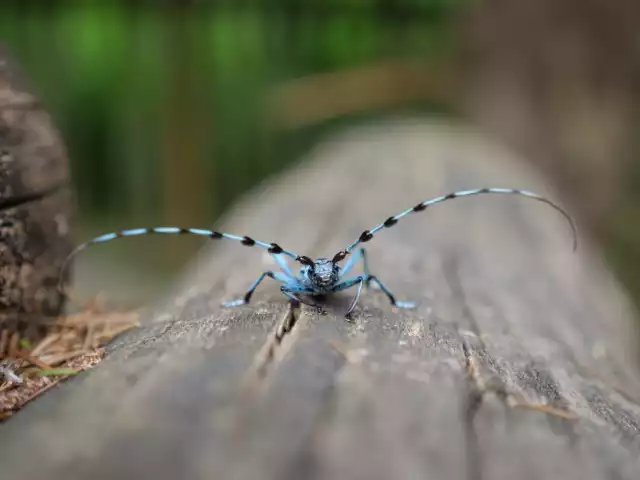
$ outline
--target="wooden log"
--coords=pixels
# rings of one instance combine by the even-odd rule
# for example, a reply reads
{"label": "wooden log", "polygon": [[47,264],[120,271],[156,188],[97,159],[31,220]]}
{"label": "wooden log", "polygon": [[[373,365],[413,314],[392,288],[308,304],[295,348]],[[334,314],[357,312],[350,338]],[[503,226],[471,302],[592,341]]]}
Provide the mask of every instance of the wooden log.
{"label": "wooden log", "polygon": [[60,314],[64,305],[64,298],[57,289],[57,282],[63,262],[72,249],[71,224],[75,205],[69,182],[69,169],[66,148],[49,114],[43,107],[20,68],[4,47],[0,46],[0,262],[2,268],[0,275],[0,330],[6,327],[13,331],[19,324],[27,337],[37,337],[38,326]]}
{"label": "wooden log", "polygon": [[[227,241],[209,246],[188,271],[182,284],[150,313],[145,327],[116,341],[103,364],[45,395],[1,427],[0,454],[3,478],[314,479],[468,478],[473,479],[566,479],[637,478],[639,470],[640,387],[634,311],[588,239],[582,238],[578,253],[571,252],[570,230],[555,210],[519,197],[486,196],[453,201],[403,221],[368,244],[372,270],[400,297],[421,302],[415,311],[394,311],[380,292],[368,291],[361,300],[352,323],[342,317],[351,297],[345,293],[328,302],[326,316],[305,308],[293,316],[275,284],[260,286],[250,307],[226,310],[218,304],[242,293],[261,271],[274,267],[268,256]],[[315,257],[332,255],[364,230],[417,202],[456,189],[483,186],[525,187],[555,197],[515,156],[466,128],[418,121],[401,120],[351,131],[318,147],[307,162],[243,203],[223,227]]]}

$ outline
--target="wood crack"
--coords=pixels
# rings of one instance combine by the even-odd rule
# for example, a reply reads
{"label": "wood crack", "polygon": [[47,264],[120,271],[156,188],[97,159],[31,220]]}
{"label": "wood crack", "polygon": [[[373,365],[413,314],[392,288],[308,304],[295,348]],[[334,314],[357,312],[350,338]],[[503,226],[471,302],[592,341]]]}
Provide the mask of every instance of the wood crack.
{"label": "wood crack", "polygon": [[565,410],[542,404],[532,404],[508,390],[503,380],[497,374],[482,372],[486,369],[476,352],[482,352],[480,357],[490,364],[494,363],[480,334],[480,328],[467,301],[463,286],[460,280],[458,268],[459,264],[456,256],[451,254],[445,263],[444,271],[446,280],[457,303],[460,307],[464,318],[472,330],[473,340],[477,345],[473,346],[467,335],[461,335],[461,344],[465,361],[465,367],[467,382],[467,389],[462,419],[465,433],[467,464],[467,480],[482,480],[483,476],[482,459],[478,433],[475,427],[475,419],[488,395],[493,395],[506,407],[511,409],[520,408],[533,410],[569,421],[576,421],[577,417]]}
{"label": "wood crack", "polygon": [[244,388],[249,392],[256,392],[264,388],[269,376],[276,364],[284,355],[282,347],[284,342],[300,319],[301,315],[300,303],[291,301],[286,313],[277,324],[268,337],[265,343],[255,356],[254,361],[247,371],[244,381]]}
{"label": "wood crack", "polygon": [[[263,302],[232,313],[219,307],[219,296],[228,294],[231,268],[234,283],[255,281],[256,270],[243,248],[212,248],[177,292],[170,292],[159,307],[169,326],[153,321],[117,342],[109,359],[93,371],[47,394],[39,403],[5,425],[7,442],[0,451],[3,473],[12,478],[85,478],[90,471],[103,478],[142,476],[159,480],[178,478],[365,479],[417,478],[482,480],[514,478],[588,480],[614,475],[629,480],[637,478],[637,451],[619,441],[621,428],[631,437],[640,425],[637,408],[606,386],[609,382],[628,387],[637,384],[637,367],[621,373],[621,333],[629,331],[634,318],[616,284],[592,252],[583,253],[581,268],[573,268],[572,253],[556,249],[561,237],[551,216],[539,215],[536,208],[510,208],[502,201],[468,202],[432,214],[429,221],[407,221],[395,234],[381,235],[372,248],[390,286],[406,285],[431,301],[420,303],[416,310],[395,312],[381,295],[363,295],[357,321],[347,324],[331,312],[320,321],[305,307],[288,310],[283,301]],[[234,224],[233,232],[257,232],[270,239],[290,231],[286,244],[314,246],[307,252],[341,245],[344,233],[400,203],[411,205],[423,195],[485,185],[521,186],[537,190],[541,185],[528,173],[518,174],[514,156],[466,129],[431,123],[403,122],[370,126],[350,137],[343,137],[315,156],[320,166],[292,172],[250,204],[251,210]],[[528,235],[549,258],[544,262],[531,257]],[[563,399],[582,421],[575,428],[563,406]],[[596,355],[589,346],[601,344],[608,355]],[[39,462],[29,462],[26,452],[39,451]],[[586,369],[596,369],[607,376],[600,380]],[[124,355],[136,347],[135,359]]]}

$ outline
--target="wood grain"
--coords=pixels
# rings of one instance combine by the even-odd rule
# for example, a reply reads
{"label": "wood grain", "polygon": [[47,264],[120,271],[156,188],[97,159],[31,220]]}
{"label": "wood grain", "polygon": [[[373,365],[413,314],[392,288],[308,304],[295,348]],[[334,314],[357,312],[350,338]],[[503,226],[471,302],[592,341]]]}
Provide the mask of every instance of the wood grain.
{"label": "wood grain", "polygon": [[[5,478],[56,478],[375,479],[407,478],[458,479],[638,478],[640,392],[635,314],[595,248],[583,237],[577,253],[571,251],[570,231],[557,212],[541,204],[514,197],[487,196],[456,200],[405,220],[368,243],[372,269],[399,297],[419,300],[416,311],[394,311],[380,292],[367,291],[351,323],[342,318],[351,296],[346,293],[328,302],[326,316],[303,307],[280,344],[274,333],[291,319],[287,303],[273,284],[266,284],[255,293],[253,306],[232,310],[220,309],[219,302],[240,295],[263,269],[272,268],[268,256],[237,244],[220,242],[207,247],[172,292],[149,312],[146,327],[115,342],[106,360],[93,371],[61,386],[24,410],[2,428],[0,460]],[[369,227],[420,201],[455,189],[489,186],[524,187],[555,197],[518,158],[465,127],[408,119],[363,127],[331,138],[314,150],[307,161],[241,203],[221,229],[271,242],[308,256],[330,256]]]}

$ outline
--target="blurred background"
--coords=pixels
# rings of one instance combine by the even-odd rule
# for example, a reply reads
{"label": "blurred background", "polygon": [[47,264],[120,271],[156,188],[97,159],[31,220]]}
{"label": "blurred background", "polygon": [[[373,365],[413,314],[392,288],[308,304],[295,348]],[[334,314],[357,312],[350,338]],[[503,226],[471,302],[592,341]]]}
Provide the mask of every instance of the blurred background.
{"label": "blurred background", "polygon": [[[390,116],[417,115],[455,117],[477,125],[521,153],[545,174],[582,224],[604,248],[609,261],[638,303],[640,294],[640,174],[638,153],[640,74],[640,2],[584,0],[364,0],[180,1],[150,2],[64,1],[37,2],[3,0],[0,10],[0,41],[7,44],[53,115],[67,143],[79,203],[78,242],[111,230],[160,225],[211,227],[243,193],[302,158],[323,137],[346,126]],[[145,237],[110,243],[86,252],[78,259],[76,287],[87,297],[104,289],[108,297],[123,302],[144,302],[155,296],[206,241],[198,238]]]}

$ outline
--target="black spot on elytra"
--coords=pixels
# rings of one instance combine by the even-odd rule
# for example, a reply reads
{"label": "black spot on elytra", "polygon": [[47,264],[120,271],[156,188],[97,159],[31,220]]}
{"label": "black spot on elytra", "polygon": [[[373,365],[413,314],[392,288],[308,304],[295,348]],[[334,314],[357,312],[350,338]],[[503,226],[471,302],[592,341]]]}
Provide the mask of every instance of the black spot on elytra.
{"label": "black spot on elytra", "polygon": [[455,198],[458,196],[457,193],[453,192],[448,194],[444,197],[444,200],[447,200]]}
{"label": "black spot on elytra", "polygon": [[255,240],[245,235],[241,241],[242,245],[248,246],[252,246],[255,245]]}
{"label": "black spot on elytra", "polygon": [[223,237],[223,235],[219,232],[213,231],[210,236],[214,239],[219,239]]}
{"label": "black spot on elytra", "polygon": [[384,226],[388,228],[396,224],[398,220],[394,217],[390,217],[384,222]]}

